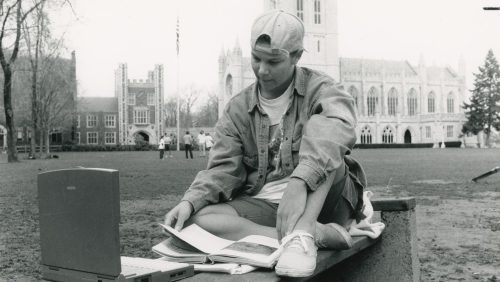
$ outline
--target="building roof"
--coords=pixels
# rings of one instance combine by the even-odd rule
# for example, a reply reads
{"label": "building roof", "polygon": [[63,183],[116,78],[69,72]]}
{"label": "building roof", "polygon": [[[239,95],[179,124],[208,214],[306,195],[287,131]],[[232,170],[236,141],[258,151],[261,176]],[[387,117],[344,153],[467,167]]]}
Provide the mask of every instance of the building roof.
{"label": "building roof", "polygon": [[406,75],[419,75],[414,67],[410,65],[408,61],[400,61],[384,60],[353,58],[340,58],[341,72],[346,73],[356,73],[361,72],[361,67],[363,67],[365,73],[380,74],[384,68],[386,74],[400,74],[404,71]]}
{"label": "building roof", "polygon": [[457,79],[458,76],[451,68],[447,67],[440,67],[432,66],[426,68],[427,74],[427,79],[430,80],[442,80],[440,79],[447,80],[452,80]]}
{"label": "building roof", "polygon": [[[386,75],[400,75],[404,72],[406,76],[419,76],[419,67],[412,66],[408,61],[398,61],[354,58],[340,58],[341,67],[341,73],[346,74],[352,73],[361,75],[361,68],[363,68],[365,74],[381,74],[383,69]],[[444,67],[436,66],[425,66],[424,68],[428,81],[442,81],[457,80],[460,76],[449,66]]]}
{"label": "building roof", "polygon": [[118,112],[118,99],[115,97],[79,97],[77,104],[77,112]]}

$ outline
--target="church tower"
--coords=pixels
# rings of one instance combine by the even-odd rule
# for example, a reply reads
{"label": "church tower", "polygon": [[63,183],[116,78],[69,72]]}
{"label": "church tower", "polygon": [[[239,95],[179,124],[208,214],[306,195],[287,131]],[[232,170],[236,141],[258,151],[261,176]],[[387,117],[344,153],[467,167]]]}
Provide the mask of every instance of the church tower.
{"label": "church tower", "polygon": [[121,63],[115,73],[115,96],[118,101],[118,130],[119,134],[117,144],[134,144],[138,137],[150,144],[158,144],[160,138],[164,133],[164,127],[163,123],[164,117],[164,72],[163,65],[158,64],[154,66],[154,69],[148,72],[146,80],[140,79],[129,79],[127,64]]}
{"label": "church tower", "polygon": [[340,80],[338,51],[337,0],[264,0],[264,11],[275,9],[279,9],[294,14],[304,22],[306,33],[304,39],[304,46],[306,50],[299,62],[299,65],[322,71],[334,78],[338,83]]}

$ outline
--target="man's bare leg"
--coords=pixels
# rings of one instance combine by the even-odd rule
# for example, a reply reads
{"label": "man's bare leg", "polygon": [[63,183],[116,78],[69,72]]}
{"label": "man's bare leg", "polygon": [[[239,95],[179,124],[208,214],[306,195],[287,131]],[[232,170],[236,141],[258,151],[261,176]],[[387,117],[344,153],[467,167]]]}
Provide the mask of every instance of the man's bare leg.
{"label": "man's bare leg", "polygon": [[317,219],[323,207],[326,198],[335,180],[337,180],[345,175],[345,167],[342,167],[336,171],[336,172],[326,179],[324,183],[316,189],[316,191],[308,193],[308,195],[304,212],[297,222],[295,226],[294,230],[302,230],[314,235],[315,233]]}
{"label": "man's bare leg", "polygon": [[207,206],[191,217],[187,224],[195,223],[209,232],[223,238],[231,240],[238,240],[249,235],[261,235],[273,238],[277,238],[276,228],[257,224],[245,218],[239,216],[234,208],[226,204],[216,204]]}

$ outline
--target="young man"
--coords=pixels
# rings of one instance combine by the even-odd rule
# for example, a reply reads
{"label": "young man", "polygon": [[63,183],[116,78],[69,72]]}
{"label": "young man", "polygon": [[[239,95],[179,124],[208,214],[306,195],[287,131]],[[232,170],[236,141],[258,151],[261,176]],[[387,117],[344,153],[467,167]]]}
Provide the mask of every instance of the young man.
{"label": "young man", "polygon": [[206,151],[210,151],[210,150],[213,145],[213,139],[209,132],[205,133],[205,143]]}
{"label": "young man", "polygon": [[193,160],[193,155],[192,148],[193,138],[190,134],[189,131],[186,131],[185,136],[184,134],[183,138],[185,149],[185,155],[187,160],[188,158],[188,153],[189,151],[189,155]]}
{"label": "young man", "polygon": [[354,219],[361,219],[362,192],[365,181],[364,173],[358,163],[348,156],[355,142],[355,129],[356,121],[353,97],[336,88],[333,79],[322,73],[296,66],[303,52],[304,26],[300,19],[291,14],[280,11],[272,11],[259,16],[254,22],[251,35],[252,65],[257,81],[230,100],[216,126],[215,141],[206,170],[199,172],[179,204],[166,214],[165,223],[180,229],[186,224],[195,223],[218,236],[235,240],[251,234],[270,236],[281,240],[283,250],[276,266],[277,275],[301,277],[312,275],[316,266],[317,247],[345,249],[352,245],[352,240],[346,229]]}
{"label": "young man", "polygon": [[165,147],[165,143],[164,136],[160,136],[162,137],[160,138],[158,147],[159,151],[159,156],[160,160],[163,160]]}

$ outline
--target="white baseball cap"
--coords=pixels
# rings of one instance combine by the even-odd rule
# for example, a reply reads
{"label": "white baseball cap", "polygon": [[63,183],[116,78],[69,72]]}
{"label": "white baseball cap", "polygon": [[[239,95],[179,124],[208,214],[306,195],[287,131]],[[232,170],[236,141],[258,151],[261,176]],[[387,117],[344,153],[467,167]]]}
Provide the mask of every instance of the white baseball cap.
{"label": "white baseball cap", "polygon": [[[261,15],[256,18],[252,26],[251,33],[251,49],[274,54],[289,54],[299,50],[303,50],[304,26],[303,22],[296,15],[279,10],[272,10]],[[265,47],[257,44],[258,39],[264,35],[268,36],[270,40],[270,47]]]}

